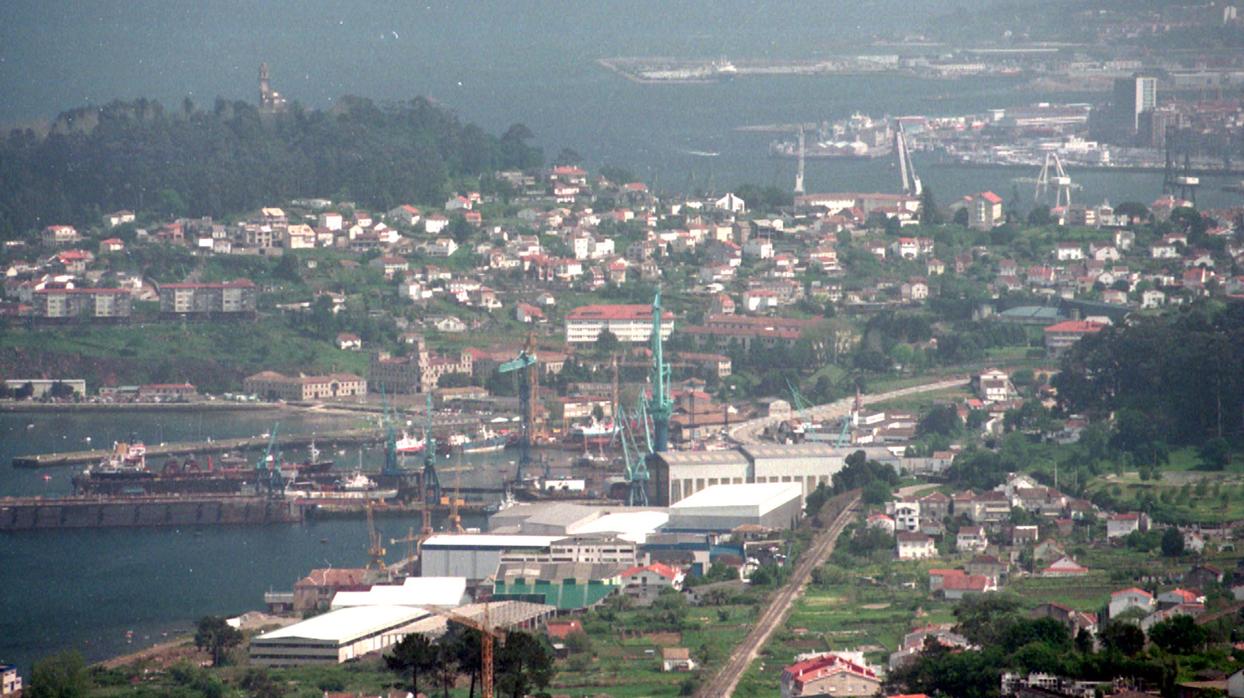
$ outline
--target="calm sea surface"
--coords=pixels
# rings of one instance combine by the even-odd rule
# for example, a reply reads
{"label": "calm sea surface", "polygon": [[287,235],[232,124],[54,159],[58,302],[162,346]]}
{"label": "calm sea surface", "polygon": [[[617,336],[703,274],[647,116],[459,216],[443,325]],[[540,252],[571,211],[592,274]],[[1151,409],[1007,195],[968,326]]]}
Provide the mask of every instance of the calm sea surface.
{"label": "calm sea surface", "polygon": [[[141,647],[191,627],[195,619],[206,614],[230,614],[261,608],[264,590],[290,590],[295,580],[316,566],[359,566],[366,562],[367,532],[363,520],[335,520],[260,527],[220,527],[72,530],[0,533],[0,659],[18,664],[26,676],[33,660],[61,649],[76,648],[92,661]],[[285,411],[163,414],[156,412],[105,414],[0,413],[0,496],[69,495],[76,466],[27,471],[10,467],[12,456],[88,447],[87,436],[96,447],[134,434],[148,443],[255,435],[269,430],[278,419],[281,433],[311,433],[356,426],[358,418],[293,413]],[[441,474],[444,485],[495,484],[510,467],[511,452],[467,458],[468,472]],[[380,518],[377,523],[385,537],[401,537],[419,521],[408,518]],[[361,462],[358,448],[322,453],[337,460],[337,468],[349,471]],[[381,449],[362,450],[363,470],[378,471],[384,459]],[[467,520],[467,526],[482,526],[481,520]],[[289,458],[303,458],[305,453],[291,451]],[[463,465],[459,456],[447,465]]]}

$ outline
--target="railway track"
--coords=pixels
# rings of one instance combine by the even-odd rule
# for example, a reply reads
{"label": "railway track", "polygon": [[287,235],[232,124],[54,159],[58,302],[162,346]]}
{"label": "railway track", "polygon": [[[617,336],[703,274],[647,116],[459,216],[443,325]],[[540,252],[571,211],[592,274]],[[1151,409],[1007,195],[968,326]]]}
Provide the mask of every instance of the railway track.
{"label": "railway track", "polygon": [[732,653],[724,666],[695,693],[700,698],[726,698],[732,695],[743,675],[775,630],[782,626],[794,603],[801,595],[808,583],[814,570],[828,559],[842,530],[858,514],[859,495],[856,494],[827,528],[818,533],[809,549],[804,553],[787,583],[778,591],[758,618],[754,627]]}

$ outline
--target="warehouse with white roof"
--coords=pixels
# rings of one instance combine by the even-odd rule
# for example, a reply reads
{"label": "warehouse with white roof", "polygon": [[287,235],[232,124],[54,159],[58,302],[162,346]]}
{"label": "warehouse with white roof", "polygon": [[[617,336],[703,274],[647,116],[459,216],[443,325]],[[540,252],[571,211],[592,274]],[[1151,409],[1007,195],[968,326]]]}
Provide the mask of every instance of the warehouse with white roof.
{"label": "warehouse with white roof", "polygon": [[382,650],[397,642],[410,631],[413,624],[431,614],[424,609],[406,606],[354,606],[331,611],[292,625],[260,635],[251,640],[249,654],[252,664],[264,666],[287,666],[311,664],[335,664],[355,659],[368,653]]}
{"label": "warehouse with white roof", "polygon": [[331,602],[331,608],[335,609],[356,606],[374,606],[455,607],[465,602],[469,598],[466,592],[467,581],[465,577],[407,577],[401,585],[375,585],[365,591],[340,591],[335,594]]}
{"label": "warehouse with white roof", "polygon": [[720,484],[708,487],[669,506],[670,518],[666,531],[729,531],[743,525],[752,525],[772,529],[789,529],[796,525],[802,513],[802,484],[797,482],[778,483]]}

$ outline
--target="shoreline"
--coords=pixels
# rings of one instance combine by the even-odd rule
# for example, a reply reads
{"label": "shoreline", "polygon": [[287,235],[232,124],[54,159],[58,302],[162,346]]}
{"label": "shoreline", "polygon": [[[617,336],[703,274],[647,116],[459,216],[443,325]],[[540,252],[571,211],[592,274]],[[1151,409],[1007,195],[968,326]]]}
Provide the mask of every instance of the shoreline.
{"label": "shoreline", "polygon": [[271,403],[255,403],[210,401],[158,403],[108,403],[86,402],[46,403],[28,401],[0,401],[0,412],[11,413],[74,412],[114,411],[115,410],[136,412],[153,411],[258,411],[287,409],[291,406]]}

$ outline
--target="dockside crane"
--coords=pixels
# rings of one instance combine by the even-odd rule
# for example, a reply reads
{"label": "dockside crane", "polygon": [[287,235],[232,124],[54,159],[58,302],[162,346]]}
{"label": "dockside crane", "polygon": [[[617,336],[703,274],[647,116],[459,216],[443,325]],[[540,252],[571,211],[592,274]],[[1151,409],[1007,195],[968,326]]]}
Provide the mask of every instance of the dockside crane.
{"label": "dockside crane", "polygon": [[1061,207],[1065,210],[1071,206],[1071,192],[1074,186],[1071,179],[1067,174],[1059,157],[1056,152],[1047,152],[1044,164],[1038,175],[1034,192],[1034,200],[1040,202],[1048,193],[1049,189],[1053,187],[1055,191],[1055,207]]}
{"label": "dockside crane", "polygon": [[619,425],[617,433],[622,446],[625,466],[625,477],[628,484],[627,504],[631,506],[648,506],[647,483],[650,477],[646,461],[648,452],[639,448],[630,418],[641,419],[639,415],[627,415],[624,409],[619,405],[614,421]]}
{"label": "dockside crane", "polygon": [[518,390],[519,396],[521,421],[520,434],[520,455],[517,466],[515,481],[519,486],[523,486],[531,463],[531,446],[533,437],[535,418],[534,409],[538,399],[539,370],[534,338],[534,334],[529,333],[526,344],[517,357],[500,365],[498,370],[502,373],[521,371]]}
{"label": "dockside crane", "polygon": [[383,545],[380,533],[375,525],[372,500],[368,499],[366,505],[366,518],[368,530],[369,542],[368,552],[369,560],[367,569],[379,572],[385,572],[387,568],[385,559],[386,551]]}
{"label": "dockside crane", "polygon": [[436,466],[436,446],[432,431],[432,400],[430,392],[426,397],[424,427],[424,460],[420,483],[421,493],[422,535],[426,536],[432,534],[431,514],[432,508],[440,502],[442,490]]}
{"label": "dockside crane", "polygon": [[277,498],[283,495],[286,482],[280,466],[280,459],[277,453],[277,436],[279,428],[279,421],[273,427],[263,456],[256,466],[256,475],[257,485],[262,486],[270,497]]}
{"label": "dockside crane", "polygon": [[651,452],[656,453],[668,451],[670,420],[673,410],[673,402],[670,390],[670,365],[665,362],[663,354],[661,293],[658,287],[652,305],[652,325],[651,340],[652,346],[651,395],[646,404],[646,412],[652,423]]}
{"label": "dockside crane", "polygon": [[397,449],[397,440],[395,424],[396,418],[396,409],[392,408],[382,383],[381,387],[382,403],[382,422],[385,434],[385,459],[381,474],[388,478],[393,478],[400,481],[405,472],[401,467],[399,455]]}

